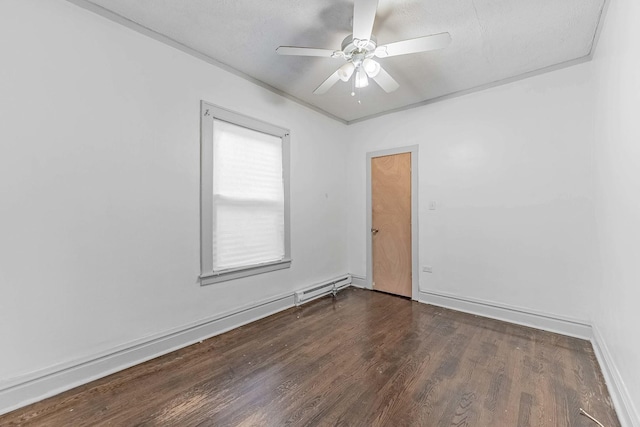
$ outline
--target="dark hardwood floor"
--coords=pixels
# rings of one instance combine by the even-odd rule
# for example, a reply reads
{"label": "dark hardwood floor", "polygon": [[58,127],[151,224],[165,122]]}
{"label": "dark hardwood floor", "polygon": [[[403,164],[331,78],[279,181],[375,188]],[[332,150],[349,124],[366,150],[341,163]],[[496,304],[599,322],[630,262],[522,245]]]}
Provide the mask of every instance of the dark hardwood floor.
{"label": "dark hardwood floor", "polygon": [[355,426],[597,426],[594,422],[579,414],[580,406],[608,427],[620,426],[589,342],[414,302],[379,293],[349,288],[334,298],[327,297],[267,318],[0,417],[0,425],[81,426],[85,425],[254,426],[350,425]]}

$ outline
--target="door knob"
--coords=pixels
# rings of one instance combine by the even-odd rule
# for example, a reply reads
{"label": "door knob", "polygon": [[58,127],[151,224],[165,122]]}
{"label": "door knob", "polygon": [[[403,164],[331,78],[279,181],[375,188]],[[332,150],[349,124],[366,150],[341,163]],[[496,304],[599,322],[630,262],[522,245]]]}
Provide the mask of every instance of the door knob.
{"label": "door knob", "polygon": [[371,233],[375,234],[379,232],[379,229],[371,228]]}

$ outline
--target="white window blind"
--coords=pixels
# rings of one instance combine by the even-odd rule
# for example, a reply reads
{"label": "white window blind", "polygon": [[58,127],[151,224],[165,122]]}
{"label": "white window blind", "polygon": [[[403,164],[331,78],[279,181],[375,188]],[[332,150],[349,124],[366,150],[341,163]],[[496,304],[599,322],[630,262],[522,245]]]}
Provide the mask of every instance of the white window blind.
{"label": "white window blind", "polygon": [[223,121],[213,119],[213,251],[213,272],[218,271],[284,260],[285,255],[285,201],[283,177],[282,138],[253,130]]}

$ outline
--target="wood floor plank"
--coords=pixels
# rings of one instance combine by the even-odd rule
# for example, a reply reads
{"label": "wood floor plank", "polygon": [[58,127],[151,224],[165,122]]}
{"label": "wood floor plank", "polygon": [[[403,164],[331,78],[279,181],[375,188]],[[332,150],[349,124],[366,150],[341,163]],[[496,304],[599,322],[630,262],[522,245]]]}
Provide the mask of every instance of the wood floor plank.
{"label": "wood floor plank", "polygon": [[384,294],[350,288],[340,292],[336,298],[328,297],[285,311],[5,415],[0,417],[0,426],[391,426],[525,426],[592,426],[593,422],[578,413],[581,406],[609,427],[619,426],[590,342],[418,303]]}

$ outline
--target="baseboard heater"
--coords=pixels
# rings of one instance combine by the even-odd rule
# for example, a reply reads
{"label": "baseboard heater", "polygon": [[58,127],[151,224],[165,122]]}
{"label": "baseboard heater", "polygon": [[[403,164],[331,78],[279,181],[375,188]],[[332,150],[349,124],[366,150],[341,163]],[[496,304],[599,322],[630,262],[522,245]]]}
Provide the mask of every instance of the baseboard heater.
{"label": "baseboard heater", "polygon": [[331,293],[335,296],[337,292],[347,287],[351,284],[351,275],[344,275],[320,284],[317,284],[309,288],[295,292],[295,302],[296,306],[301,304]]}

